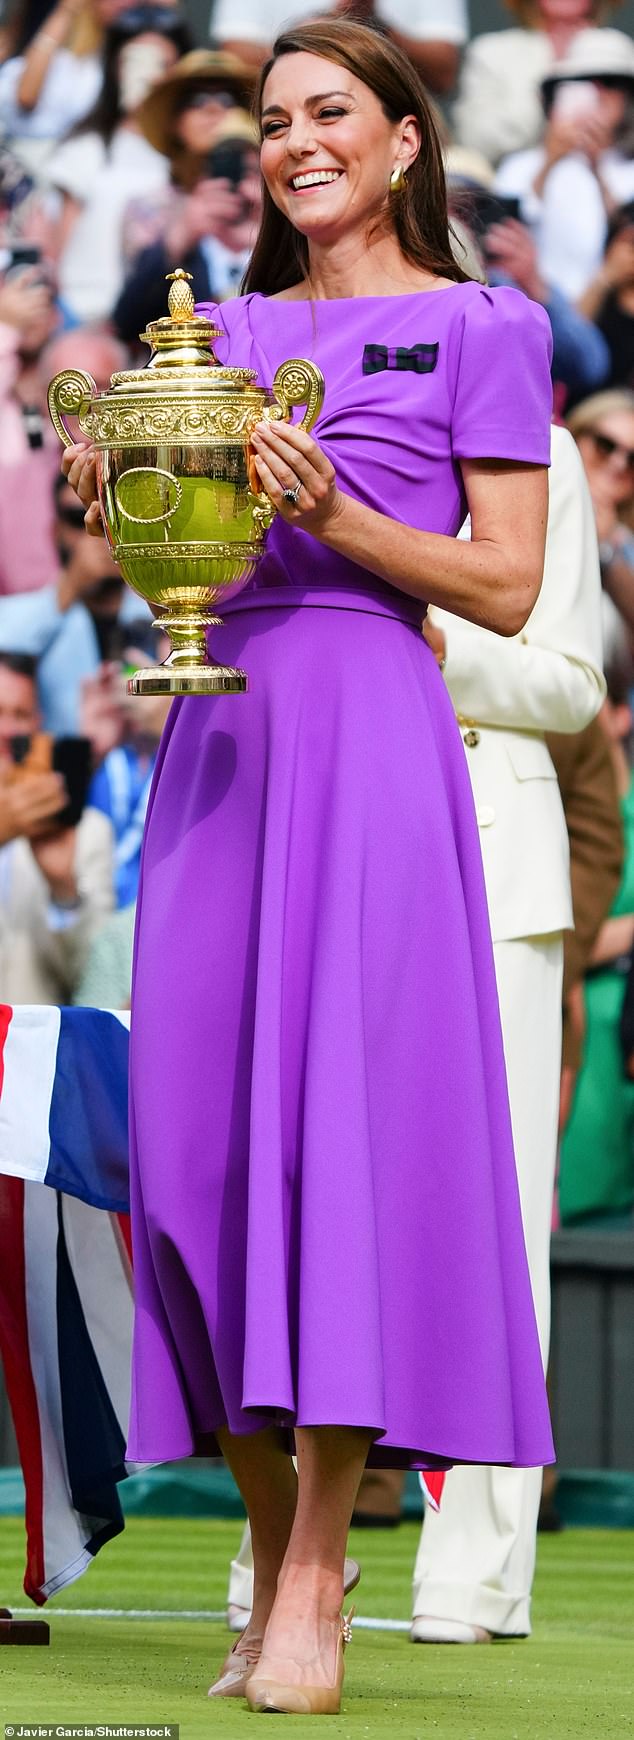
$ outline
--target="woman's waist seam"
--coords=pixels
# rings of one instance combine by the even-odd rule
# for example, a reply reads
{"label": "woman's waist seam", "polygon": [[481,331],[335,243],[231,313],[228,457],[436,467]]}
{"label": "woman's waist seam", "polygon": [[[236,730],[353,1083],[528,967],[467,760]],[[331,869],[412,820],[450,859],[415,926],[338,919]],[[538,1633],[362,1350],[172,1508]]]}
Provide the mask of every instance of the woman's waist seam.
{"label": "woman's waist seam", "polygon": [[219,614],[225,617],[258,609],[294,609],[303,608],[336,610],[370,614],[401,623],[421,631],[427,606],[424,602],[400,609],[393,606],[391,600],[363,595],[328,596],[320,595],[313,596],[290,588],[283,594],[267,595],[266,590],[241,594],[228,601],[224,608],[220,599],[216,605]]}

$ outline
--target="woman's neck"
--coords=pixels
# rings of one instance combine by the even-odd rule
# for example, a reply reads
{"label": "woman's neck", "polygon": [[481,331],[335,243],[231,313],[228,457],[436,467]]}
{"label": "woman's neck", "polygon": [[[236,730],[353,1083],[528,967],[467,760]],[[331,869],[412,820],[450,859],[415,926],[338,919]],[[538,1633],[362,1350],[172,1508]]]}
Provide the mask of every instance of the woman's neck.
{"label": "woman's neck", "polygon": [[433,274],[425,272],[403,257],[395,237],[378,238],[371,247],[358,238],[339,239],[331,245],[311,246],[309,254],[309,266],[306,281],[306,294],[309,299],[337,299],[400,294],[431,286],[435,281]]}

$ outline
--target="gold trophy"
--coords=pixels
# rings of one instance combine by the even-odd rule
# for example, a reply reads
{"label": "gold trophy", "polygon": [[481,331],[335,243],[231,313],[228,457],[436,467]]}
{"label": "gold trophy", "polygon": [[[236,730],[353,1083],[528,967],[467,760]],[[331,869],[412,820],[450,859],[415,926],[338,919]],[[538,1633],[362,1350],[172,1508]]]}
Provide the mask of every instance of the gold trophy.
{"label": "gold trophy", "polygon": [[99,395],[93,378],[82,370],[64,369],[49,383],[48,402],[52,423],[65,446],[75,438],[64,419],[72,415],[95,446],[97,490],[108,543],[126,581],[159,613],[156,624],[167,632],[172,650],[162,666],[136,671],[127,684],[132,694],[205,694],[245,692],[246,672],[214,663],[207,650],[207,631],[222,621],[214,611],[244,588],[254,571],[275,511],[258,482],[249,438],[261,419],[289,420],[293,406],[306,406],[300,427],[311,429],[323,402],[324,380],[320,370],[308,360],[290,359],[277,368],[271,390],[257,385],[255,370],[220,366],[211,347],[222,331],[206,318],[196,315],[188,275],[180,268],[170,275],[169,315],[150,323],[142,338],[152,349],[145,368],[113,374],[110,391]]}

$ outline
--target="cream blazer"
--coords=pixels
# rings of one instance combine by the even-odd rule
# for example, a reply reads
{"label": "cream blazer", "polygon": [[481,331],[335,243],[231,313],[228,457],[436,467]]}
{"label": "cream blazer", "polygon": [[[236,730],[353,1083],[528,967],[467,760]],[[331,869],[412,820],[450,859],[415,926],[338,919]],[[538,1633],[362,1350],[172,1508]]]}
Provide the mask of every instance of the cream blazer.
{"label": "cream blazer", "polygon": [[447,636],[445,677],[459,720],[476,805],[493,941],[550,934],[572,926],[568,839],[556,773],[542,735],[547,731],[572,733],[583,729],[598,712],[606,691],[602,670],[600,574],[594,516],[582,463],[574,441],[566,430],[553,426],[545,568],[540,594],[525,628],[516,637],[504,638],[434,607],[429,617]]}
{"label": "cream blazer", "polygon": [[[494,164],[510,153],[523,150],[539,143],[544,131],[544,112],[541,96],[541,82],[551,69],[555,58],[550,37],[541,30],[512,27],[473,37],[464,54],[458,94],[454,104],[452,118],[456,141],[467,149],[480,152]],[[612,49],[616,54],[631,48],[631,41],[626,33],[603,26],[588,26],[576,33],[575,44],[584,43],[588,52],[595,50],[601,59]]]}
{"label": "cream blazer", "polygon": [[91,940],[112,908],[114,865],[112,827],[107,817],[95,809],[86,808],[77,829],[77,873],[79,904],[75,913],[63,915],[60,929],[52,925],[49,888],[26,839],[20,837],[4,848],[7,887],[0,898],[0,1001],[7,1003],[63,1004],[71,1002],[87,959]]}

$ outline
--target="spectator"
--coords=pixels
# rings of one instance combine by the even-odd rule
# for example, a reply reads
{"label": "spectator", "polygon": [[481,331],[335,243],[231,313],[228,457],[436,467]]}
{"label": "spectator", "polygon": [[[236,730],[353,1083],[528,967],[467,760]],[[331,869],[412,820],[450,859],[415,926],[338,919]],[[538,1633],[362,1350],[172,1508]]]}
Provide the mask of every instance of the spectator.
{"label": "spectator", "polygon": [[58,578],[40,591],[0,600],[0,650],[10,651],[17,645],[38,658],[38,688],[45,729],[56,735],[76,734],[80,727],[81,687],[84,678],[94,675],[103,661],[120,657],[122,648],[134,638],[129,623],[149,620],[147,607],[127,589],[103,539],[90,537],[84,529],[83,516],[73,492],[59,473],[54,482],[55,534],[58,551]]}
{"label": "spectator", "polygon": [[283,27],[306,20],[316,14],[322,15],[332,11],[340,15],[350,12],[356,19],[369,23],[375,20],[410,57],[430,91],[444,95],[453,89],[458,69],[460,49],[468,37],[467,0],[378,0],[375,6],[371,0],[326,0],[320,5],[312,0],[261,0],[215,0],[212,9],[210,27],[214,40],[225,50],[236,54],[251,66],[258,67],[268,58],[273,42]]}
{"label": "spectator", "polygon": [[58,322],[52,283],[45,269],[33,265],[8,269],[0,278],[0,594],[33,589],[48,583],[54,570],[54,554],[51,536],[50,494],[53,474],[60,459],[42,400],[39,359]]}
{"label": "spectator", "polygon": [[[127,665],[149,664],[146,647],[124,649],[124,670],[118,664],[104,665],[83,684],[81,712],[82,730],[91,740],[99,765],[90,786],[89,802],[109,818],[115,835],[115,893],[117,907],[127,907],[136,900],[144,824],[159,742],[170,704],[170,697],[127,697],[124,671]],[[159,648],[155,634],[151,652],[155,658]],[[164,654],[170,649],[166,641]]]}
{"label": "spectator", "polygon": [[573,300],[581,296],[598,270],[603,254],[610,217],[614,208],[634,198],[634,44],[627,37],[617,38],[618,47],[589,47],[582,36],[574,45],[567,59],[556,64],[541,83],[547,120],[543,145],[505,157],[498,169],[495,185],[498,192],[519,198],[522,217],[535,231],[540,269],[546,278]]}
{"label": "spectator", "polygon": [[593,396],[576,406],[568,419],[568,425],[579,446],[593,502],[599,543],[602,583],[604,649],[609,663],[617,653],[624,655],[634,642],[634,536],[631,525],[634,509],[634,393],[626,389],[613,389]]}
{"label": "spectator", "polygon": [[52,325],[50,294],[33,270],[20,278],[0,280],[0,593],[34,592],[37,588],[51,586],[57,579],[59,557],[55,529],[53,484],[59,473],[60,447],[48,415],[46,400],[47,385],[55,373],[68,365],[85,369],[94,377],[99,392],[108,388],[113,371],[125,367],[126,353],[112,334],[90,328],[56,336],[40,348]]}
{"label": "spectator", "polygon": [[626,1078],[619,1029],[622,1008],[634,942],[634,785],[630,754],[633,720],[628,694],[632,673],[616,664],[608,670],[608,698],[600,715],[610,741],[620,801],[625,841],[625,859],[621,883],[610,914],[601,927],[586,978],[584,997],[586,1027],[583,1059],[570,1115],[561,1143],[559,1191],[560,1216],[563,1225],[593,1225],[604,1228],[631,1225],[634,1205],[634,1082]]}
{"label": "spectator", "polygon": [[196,301],[221,301],[237,293],[248,262],[261,211],[261,183],[258,154],[249,117],[241,110],[228,111],[225,124],[226,134],[210,150],[203,175],[196,186],[187,195],[174,195],[163,236],[138,255],[113,311],[114,324],[122,339],[131,344],[147,323],[164,311],[166,290],[165,275],[176,262],[183,265],[192,276],[192,286]]}
{"label": "spectator", "polygon": [[40,726],[36,695],[36,661],[18,653],[0,654],[0,989],[4,1002],[70,1002],[86,960],[91,937],[112,907],[112,835],[106,818],[87,808],[75,826],[59,825],[67,796],[60,774],[36,765],[35,742],[31,746],[32,765],[28,758],[18,767],[13,759],[15,740],[36,739]]}
{"label": "spectator", "polygon": [[610,351],[610,370],[606,385],[634,387],[634,201],[616,210],[610,220],[604,258],[598,272],[586,289],[578,305],[579,309],[602,333]]}
{"label": "spectator", "polygon": [[[254,80],[254,73],[233,56],[207,49],[196,49],[183,56],[151,90],[137,110],[137,123],[150,144],[170,161],[171,183],[178,188],[189,189],[200,179],[201,166],[222,131],[228,112],[250,106]],[[257,129],[252,122],[252,137],[257,139]]]}
{"label": "spectator", "polygon": [[597,27],[606,12],[602,0],[505,0],[508,9],[518,20],[518,27],[479,35],[467,46],[462,67],[459,91],[452,115],[457,142],[482,152],[494,164],[511,152],[523,151],[539,143],[545,128],[540,86],[556,63],[568,57],[574,48],[593,55],[619,51],[630,39],[621,32]]}
{"label": "spectator", "polygon": [[165,158],[151,148],[137,126],[136,111],[151,85],[188,46],[188,33],[178,14],[153,4],[120,14],[115,26],[106,33],[103,88],[97,104],[72,135],[64,141],[48,164],[48,180],[63,196],[57,236],[60,293],[77,322],[108,319],[123,280],[123,215],[133,188],[137,194],[152,193],[166,184],[169,172]]}
{"label": "spectator", "polygon": [[81,120],[97,99],[102,79],[100,49],[103,25],[116,8],[116,0],[60,0],[45,10],[31,6],[23,7],[14,52],[0,70],[0,130],[22,161],[34,174],[40,170],[57,141],[67,130]]}

